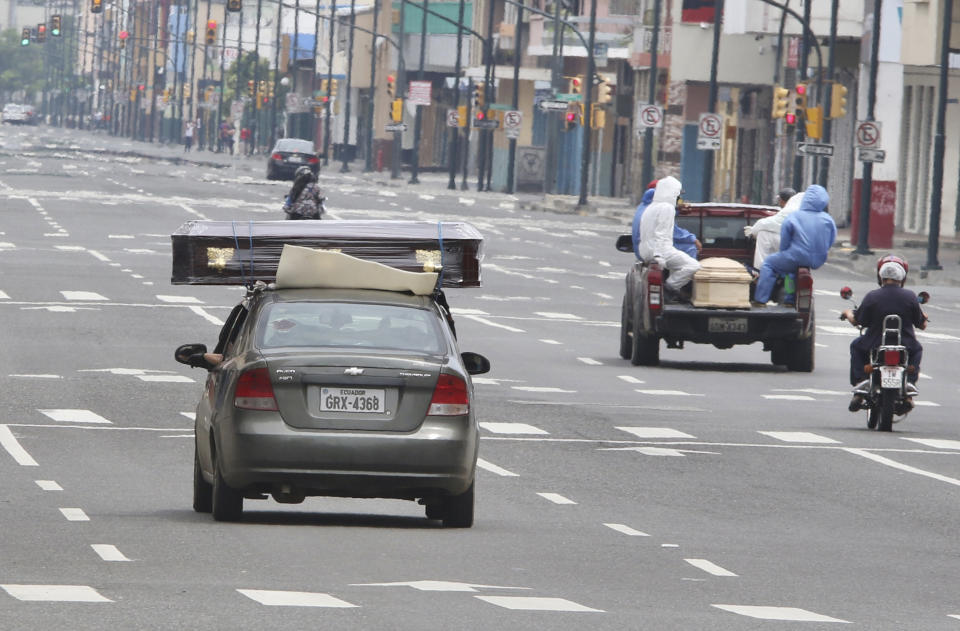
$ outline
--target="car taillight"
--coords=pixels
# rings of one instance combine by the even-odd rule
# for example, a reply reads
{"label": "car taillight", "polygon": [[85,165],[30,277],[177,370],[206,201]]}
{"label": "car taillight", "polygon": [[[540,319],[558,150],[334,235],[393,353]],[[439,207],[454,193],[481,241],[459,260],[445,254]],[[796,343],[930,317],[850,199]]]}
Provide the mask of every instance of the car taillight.
{"label": "car taillight", "polygon": [[279,153],[275,153],[271,155],[271,159],[278,161],[282,160],[282,155]]}
{"label": "car taillight", "polygon": [[662,283],[663,277],[662,272],[659,267],[652,267],[648,270],[647,279],[647,297],[648,307],[651,312],[659,311],[662,307]]}
{"label": "car taillight", "polygon": [[887,366],[896,366],[900,364],[900,351],[896,350],[885,350],[884,352],[883,363]]}
{"label": "car taillight", "polygon": [[459,416],[469,414],[469,397],[466,382],[457,376],[446,374],[441,374],[435,387],[427,414],[437,416]]}
{"label": "car taillight", "polygon": [[306,161],[310,164],[315,164],[319,163],[319,158],[315,157],[311,157]]}
{"label": "car taillight", "polygon": [[240,375],[237,383],[234,402],[236,408],[266,411],[274,411],[278,410],[271,383],[268,370],[264,368],[256,368]]}
{"label": "car taillight", "polygon": [[797,273],[796,288],[796,306],[799,311],[809,311],[812,305],[813,283],[812,275],[807,270],[802,270]]}

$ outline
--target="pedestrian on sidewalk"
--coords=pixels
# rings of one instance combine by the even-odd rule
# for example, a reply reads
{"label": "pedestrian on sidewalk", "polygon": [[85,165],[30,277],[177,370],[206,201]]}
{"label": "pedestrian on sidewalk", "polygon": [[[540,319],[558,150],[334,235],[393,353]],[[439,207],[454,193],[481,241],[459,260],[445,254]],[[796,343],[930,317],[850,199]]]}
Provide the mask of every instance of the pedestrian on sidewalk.
{"label": "pedestrian on sidewalk", "polygon": [[192,121],[187,121],[186,126],[184,137],[184,152],[186,153],[190,151],[192,147],[193,139],[195,131],[195,123]]}

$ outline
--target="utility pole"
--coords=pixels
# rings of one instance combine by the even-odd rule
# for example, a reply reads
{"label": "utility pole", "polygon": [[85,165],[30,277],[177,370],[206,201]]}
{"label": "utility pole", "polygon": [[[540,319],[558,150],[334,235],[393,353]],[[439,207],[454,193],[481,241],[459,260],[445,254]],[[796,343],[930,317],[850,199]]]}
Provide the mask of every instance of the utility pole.
{"label": "utility pole", "polygon": [[[456,190],[456,178],[459,155],[459,146],[460,126],[451,127],[451,143],[449,176],[448,185],[448,190]],[[462,68],[462,50],[463,30],[459,26],[457,32],[455,65],[454,76],[455,80],[454,87],[454,111],[459,112],[460,88],[460,76]],[[465,11],[465,0],[459,0],[458,24],[462,25]],[[469,117],[464,122],[468,134],[470,122]],[[467,101],[470,98],[468,91]]]}
{"label": "utility pole", "polygon": [[277,7],[277,26],[275,42],[275,56],[274,65],[273,88],[271,102],[270,133],[270,147],[272,148],[275,143],[277,138],[278,118],[278,108],[277,103],[279,95],[280,65],[280,56],[282,29],[282,12],[283,4],[281,0]]}
{"label": "utility pole", "polygon": [[332,80],[332,66],[334,51],[334,44],[336,13],[336,0],[330,0],[329,38],[327,80],[327,96],[325,104],[324,137],[324,166],[329,165],[330,143],[330,127],[332,99],[330,95]]}
{"label": "utility pole", "polygon": [[[872,191],[872,180],[873,162],[863,162],[863,171],[860,195],[860,209],[857,246],[855,253],[860,255],[873,254],[868,245],[869,238],[870,206]],[[879,46],[882,0],[874,0],[873,13],[873,25],[871,39],[871,51],[869,75],[867,121],[875,121],[875,113]]]}
{"label": "utility pole", "polygon": [[[802,31],[799,77],[798,82],[806,83],[808,75],[808,59],[811,36],[809,32],[812,2],[804,2],[803,26]],[[798,191],[803,190],[804,178],[804,156],[797,151],[795,157],[793,179],[793,188]],[[796,129],[796,142],[802,142],[805,138],[805,124],[798,118]],[[806,121],[806,112],[802,112],[803,121]]]}
{"label": "utility pole", "polygon": [[[722,21],[724,6],[724,0],[714,0],[714,27],[708,103],[707,108],[709,113],[716,113],[716,108],[718,96],[718,65],[720,38],[722,27]],[[708,151],[708,158],[704,165],[704,201],[711,201],[713,189],[713,180],[715,155],[712,151]]]}
{"label": "utility pole", "polygon": [[[254,98],[252,115],[254,120],[253,129],[251,135],[254,140],[254,147],[259,148],[261,144],[260,140],[263,138],[262,119],[259,111],[261,107],[259,95],[259,71],[260,63],[259,52],[260,30],[262,15],[262,4],[263,0],[257,0],[257,10],[255,34],[254,61],[253,79],[254,83]],[[209,11],[209,0],[208,1],[208,13]]]}
{"label": "utility pole", "polygon": [[944,157],[945,149],[945,126],[948,86],[949,59],[953,4],[953,0],[943,0],[944,10],[942,25],[940,67],[936,131],[934,141],[933,176],[931,196],[931,209],[929,223],[927,262],[922,268],[928,270],[939,270],[943,268],[938,261],[938,254],[942,198]]}
{"label": "utility pole", "polygon": [[[402,131],[393,131],[391,170],[391,179],[399,179],[402,168]],[[405,28],[405,12],[406,2],[401,0],[399,12],[398,59],[404,61],[404,49],[406,37]],[[406,101],[405,97],[407,90],[407,76],[405,63],[398,63],[396,90],[405,107]]]}
{"label": "utility pole", "polygon": [[583,116],[584,121],[582,138],[581,159],[580,188],[578,205],[584,207],[587,203],[587,196],[589,185],[589,175],[590,153],[592,134],[591,113],[593,102],[592,94],[595,81],[596,68],[594,54],[596,33],[597,7],[597,0],[591,0],[589,31],[589,48],[587,52],[587,80],[583,90],[584,103]]}
{"label": "utility pole", "polygon": [[[559,163],[560,140],[559,135],[559,118],[563,113],[550,110],[547,114],[547,129],[544,180],[544,192],[548,194],[555,192],[556,188]],[[555,0],[554,5],[553,27],[554,31],[551,70],[551,87],[554,94],[559,93],[562,89],[562,67],[563,59],[560,53],[561,35],[561,25],[560,16],[562,3]]]}
{"label": "utility pole", "polygon": [[[487,0],[487,36],[486,40],[485,97],[484,101],[488,109],[493,102],[495,75],[493,61],[493,25],[495,4],[493,0]],[[478,157],[482,156],[478,171],[478,191],[490,190],[490,172],[493,168],[488,159],[492,152],[492,130],[481,129],[479,133],[481,141],[478,147]],[[484,188],[484,178],[486,174],[486,188]]]}
{"label": "utility pole", "polygon": [[[418,184],[420,139],[422,122],[422,106],[417,105],[416,109],[414,125],[414,137],[413,158],[411,168],[411,177],[409,181],[410,184]],[[429,4],[429,0],[423,0],[421,9],[422,13],[420,40],[419,62],[418,71],[418,81],[423,81],[425,77],[424,73],[426,41],[427,33],[427,12]]]}
{"label": "utility pole", "polygon": [[[822,96],[818,93],[818,99],[824,104],[823,109],[824,113],[823,120],[823,142],[830,143],[832,136],[832,119],[827,116],[832,110],[832,95],[835,76],[835,51],[838,23],[839,0],[832,0],[829,45],[827,78],[831,88]],[[822,156],[818,180],[819,185],[826,187],[828,183],[829,169],[829,156]],[[822,84],[818,83],[818,92],[819,88]]]}
{"label": "utility pole", "polygon": [[350,25],[348,37],[348,48],[347,52],[348,58],[347,64],[345,97],[344,136],[341,153],[342,161],[341,173],[346,173],[350,171],[348,164],[349,153],[348,148],[350,144],[349,139],[350,130],[352,70],[354,42],[355,4],[356,0],[351,0],[350,9]]}
{"label": "utility pole", "polygon": [[311,118],[310,132],[311,140],[315,147],[317,125],[317,109],[313,102],[315,101],[317,68],[318,46],[320,19],[320,0],[316,0],[316,5],[314,15],[314,37],[311,61],[312,59],[311,70],[310,90],[311,106],[310,110]]}
{"label": "utility pole", "polygon": [[[520,0],[520,5],[517,9],[517,15],[515,27],[514,41],[513,88],[511,102],[511,107],[515,112],[518,108],[520,59],[522,54],[521,31],[523,20],[523,0]],[[515,192],[515,168],[517,137],[511,137],[508,142],[509,148],[507,178],[507,193],[512,194]]]}
{"label": "utility pole", "polygon": [[365,165],[364,172],[368,173],[373,171],[373,158],[372,154],[375,119],[374,115],[376,88],[375,90],[377,58],[377,43],[378,23],[380,4],[380,0],[374,0],[373,15],[373,33],[371,37],[370,85],[369,96],[367,111],[367,123],[365,155]]}
{"label": "utility pole", "polygon": [[[658,74],[658,54],[662,0],[655,0],[654,6],[653,27],[650,55],[650,74],[648,84],[648,102],[651,106],[656,104],[656,93]],[[653,155],[654,127],[647,127],[644,132],[644,140],[643,163],[641,179],[643,187],[652,181],[654,176]]]}

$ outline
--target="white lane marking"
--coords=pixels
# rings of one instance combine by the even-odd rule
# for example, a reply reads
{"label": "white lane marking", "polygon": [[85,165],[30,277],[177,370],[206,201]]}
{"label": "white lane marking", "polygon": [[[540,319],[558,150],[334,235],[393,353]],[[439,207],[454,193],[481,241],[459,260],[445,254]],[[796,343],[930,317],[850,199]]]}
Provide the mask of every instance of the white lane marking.
{"label": "white lane marking", "polygon": [[70,602],[114,602],[100,594],[93,587],[81,585],[32,585],[2,584],[1,588],[14,598],[21,601],[47,601]]}
{"label": "white lane marking", "polygon": [[606,300],[612,300],[613,296],[606,294],[598,292],[595,292],[594,295]]}
{"label": "white lane marking", "polygon": [[16,249],[16,245],[11,242],[0,242],[0,250],[11,249]]}
{"label": "white lane marking", "polygon": [[666,396],[705,396],[704,394],[690,393],[684,391],[674,390],[644,389],[635,389],[634,391],[642,394]]}
{"label": "white lane marking", "polygon": [[574,505],[578,503],[576,502],[556,493],[540,492],[536,494],[547,500],[556,504],[563,505]]}
{"label": "white lane marking", "polygon": [[271,606],[320,607],[333,608],[352,608],[358,606],[325,593],[319,593],[292,591],[237,589],[239,593],[263,605]]}
{"label": "white lane marking", "polygon": [[951,614],[947,616],[953,618],[960,620],[960,615],[952,614]]}
{"label": "white lane marking", "polygon": [[483,469],[502,477],[519,477],[519,475],[496,465],[479,458],[477,460],[477,466]]}
{"label": "white lane marking", "polygon": [[770,620],[814,622],[824,622],[851,623],[848,621],[834,618],[798,608],[790,607],[713,604],[712,606],[732,613],[753,618]]}
{"label": "white lane marking", "polygon": [[553,387],[518,386],[511,386],[512,389],[531,392],[550,393],[576,393],[576,390],[569,390]]}
{"label": "white lane marking", "polygon": [[619,426],[615,428],[631,434],[639,438],[674,438],[693,439],[696,437],[686,433],[671,428],[657,427],[645,427]]}
{"label": "white lane marking", "polygon": [[715,576],[724,577],[736,577],[738,575],[715,564],[705,559],[683,559],[688,563],[695,567]]}
{"label": "white lane marking", "polygon": [[90,521],[89,517],[85,513],[81,508],[60,508],[59,510],[68,521]]}
{"label": "white lane marking", "polygon": [[836,395],[840,396],[849,395],[850,391],[838,391],[821,389],[811,388],[805,388],[801,389],[773,389],[774,392],[795,392],[809,394]]}
{"label": "white lane marking", "polygon": [[436,196],[428,194],[421,194],[420,193],[419,198],[427,201],[435,200]]}
{"label": "white lane marking", "polygon": [[485,315],[489,315],[489,313],[479,309],[463,308],[453,307],[455,308],[451,308],[451,314],[457,316],[477,315],[481,316]]}
{"label": "white lane marking", "polygon": [[458,200],[459,203],[465,205],[471,206],[475,204],[476,200],[472,198],[469,198],[459,197]]}
{"label": "white lane marking", "polygon": [[209,313],[201,307],[195,306],[191,306],[190,310],[199,315],[208,321],[215,325],[219,326],[223,326],[224,321]]}
{"label": "white lane marking", "polygon": [[129,562],[132,559],[127,558],[116,546],[108,544],[91,544],[92,549],[105,561]]}
{"label": "white lane marking", "polygon": [[60,292],[66,300],[82,301],[105,301],[109,299],[96,292],[82,291],[60,291]]}
{"label": "white lane marking", "polygon": [[157,253],[156,251],[151,249],[145,248],[125,248],[124,251],[129,253],[140,254],[152,254]]}
{"label": "white lane marking", "polygon": [[575,320],[582,320],[582,318],[573,314],[566,313],[544,312],[534,312],[534,314],[550,319]]}
{"label": "white lane marking", "polygon": [[939,449],[960,449],[960,441],[956,440],[939,439],[909,438],[903,437],[900,439],[914,442]]}
{"label": "white lane marking", "polygon": [[930,401],[922,400],[914,401],[914,406],[940,407],[940,404]]}
{"label": "white lane marking", "polygon": [[583,236],[599,236],[599,233],[595,232],[591,230],[581,229],[576,229],[573,231],[575,235],[576,234]]}
{"label": "white lane marking", "polygon": [[38,466],[38,464],[20,444],[7,425],[0,425],[0,444],[13,458],[18,465],[25,466]]}
{"label": "white lane marking", "polygon": [[196,412],[180,412],[181,415],[191,420],[195,420],[196,416]]}
{"label": "white lane marking", "polygon": [[540,339],[539,341],[546,344],[553,345],[562,345],[562,342],[556,340],[550,339]]}
{"label": "white lane marking", "polygon": [[651,535],[622,524],[612,523],[604,523],[604,526],[626,535],[631,536],[637,536],[646,537]]}
{"label": "white lane marking", "polygon": [[864,457],[879,463],[905,472],[912,473],[960,487],[960,480],[938,474],[900,463],[879,455],[870,452],[864,449],[854,448],[845,448],[844,450],[850,453]]}
{"label": "white lane marking", "polygon": [[642,384],[646,382],[630,375],[619,375],[618,378],[628,383],[633,384]]}
{"label": "white lane marking", "polygon": [[195,380],[182,375],[138,375],[137,378],[146,382],[163,382],[186,383],[195,383]]}
{"label": "white lane marking", "polygon": [[484,318],[474,315],[466,315],[467,318],[486,325],[497,328],[501,328],[511,332],[520,333],[526,332],[522,329],[521,329],[507,325],[496,323]]}
{"label": "white lane marking", "polygon": [[40,409],[38,411],[55,421],[61,422],[82,423],[95,423],[110,424],[111,421],[89,410],[81,409]]}
{"label": "white lane marking", "polygon": [[549,435],[549,432],[525,423],[501,422],[480,422],[479,424],[482,428],[494,433],[504,434]]}
{"label": "white lane marking", "polygon": [[842,442],[827,437],[812,433],[806,432],[761,431],[757,432],[785,442],[796,443],[837,444]]}
{"label": "white lane marking", "polygon": [[679,544],[665,543],[664,543],[660,545],[663,548],[680,548]]}
{"label": "white lane marking", "polygon": [[[109,262],[112,260],[106,256],[99,252],[95,250],[87,250],[88,253],[93,256],[99,260],[103,262]],[[116,266],[120,266],[117,263]]]}
{"label": "white lane marking", "polygon": [[11,298],[9,296],[9,295],[4,292],[5,291],[0,290],[0,300],[7,299]]}
{"label": "white lane marking", "polygon": [[109,240],[110,239],[134,239],[137,238],[133,235],[117,235],[112,234],[108,235]]}
{"label": "white lane marking", "polygon": [[475,592],[479,590],[475,588],[492,589],[526,590],[531,589],[526,587],[504,586],[465,583],[449,581],[429,580],[420,580],[418,581],[377,583],[353,584],[349,586],[403,587],[409,587],[419,591],[434,592]]}
{"label": "white lane marking", "polygon": [[577,360],[587,365],[603,365],[603,363],[597,360],[591,358],[585,357],[578,357]]}
{"label": "white lane marking", "polygon": [[475,596],[475,598],[506,609],[515,610],[538,611],[573,612],[603,612],[603,610],[591,608],[563,598],[529,597],[494,596]]}
{"label": "white lane marking", "polygon": [[722,455],[718,452],[706,451],[700,450],[678,449],[649,446],[647,447],[623,447],[599,448],[600,451],[632,451],[646,455],[652,456],[681,457],[688,453],[693,454]]}
{"label": "white lane marking", "polygon": [[10,374],[9,377],[20,378],[27,378],[50,379],[62,379],[63,377],[59,375],[49,374]]}
{"label": "white lane marking", "polygon": [[817,400],[812,397],[804,395],[773,395],[765,394],[760,396],[764,397],[763,398],[771,400],[782,400],[805,401],[813,401]]}
{"label": "white lane marking", "polygon": [[62,491],[63,489],[56,481],[50,480],[35,480],[36,484],[43,490],[48,491]]}

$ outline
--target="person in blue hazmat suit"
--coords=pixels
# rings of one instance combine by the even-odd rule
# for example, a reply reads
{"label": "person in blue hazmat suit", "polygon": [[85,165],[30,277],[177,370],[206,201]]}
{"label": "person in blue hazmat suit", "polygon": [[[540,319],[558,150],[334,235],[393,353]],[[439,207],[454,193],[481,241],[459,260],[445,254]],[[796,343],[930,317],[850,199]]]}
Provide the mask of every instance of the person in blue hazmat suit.
{"label": "person in blue hazmat suit", "polygon": [[[632,224],[632,237],[633,249],[638,260],[642,258],[639,253],[640,235],[640,224],[643,213],[652,201],[658,180],[653,180],[649,185],[642,198],[641,202],[636,209]],[[701,243],[694,234],[675,223],[673,237],[674,246],[693,258],[697,259],[702,248]]]}
{"label": "person in blue hazmat suit", "polygon": [[640,223],[640,242],[636,252],[640,258],[648,263],[656,259],[661,260],[663,265],[670,273],[663,285],[675,297],[685,297],[685,288],[699,269],[700,265],[695,258],[675,247],[673,240],[675,221],[676,205],[682,190],[681,181],[669,176],[658,181],[650,205],[643,211]]}
{"label": "person in blue hazmat suit", "polygon": [[753,306],[763,306],[769,301],[777,278],[789,274],[795,274],[800,266],[817,269],[826,261],[829,250],[836,238],[837,230],[835,222],[827,211],[829,196],[823,186],[811,185],[806,189],[799,208],[785,219],[781,228],[780,247],[779,251],[767,257],[763,263],[754,293]]}

